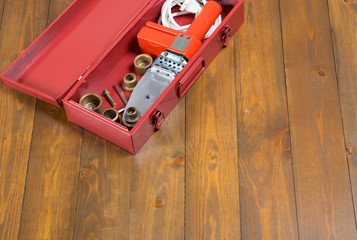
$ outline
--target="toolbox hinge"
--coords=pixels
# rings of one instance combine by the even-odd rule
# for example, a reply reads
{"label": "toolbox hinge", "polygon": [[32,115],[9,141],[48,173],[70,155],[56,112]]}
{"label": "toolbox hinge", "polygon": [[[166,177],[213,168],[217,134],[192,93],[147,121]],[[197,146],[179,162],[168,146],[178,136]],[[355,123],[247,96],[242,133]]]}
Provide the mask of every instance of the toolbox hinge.
{"label": "toolbox hinge", "polygon": [[78,81],[82,79],[82,78],[86,73],[91,66],[90,64],[79,77],[77,80]]}

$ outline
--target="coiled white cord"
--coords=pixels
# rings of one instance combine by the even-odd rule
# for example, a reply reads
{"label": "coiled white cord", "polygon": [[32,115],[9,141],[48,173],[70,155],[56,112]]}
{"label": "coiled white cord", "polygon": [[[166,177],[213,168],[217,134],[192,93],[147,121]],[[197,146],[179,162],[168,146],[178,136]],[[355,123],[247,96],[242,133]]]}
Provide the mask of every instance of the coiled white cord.
{"label": "coiled white cord", "polygon": [[[161,12],[161,16],[159,20],[159,24],[161,24],[167,27],[181,31],[186,32],[190,25],[191,24],[182,26],[177,23],[174,18],[178,16],[189,14],[195,14],[195,18],[199,14],[203,7],[207,2],[206,0],[166,0],[162,7]],[[220,25],[222,21],[221,14],[216,20],[205,36],[204,39],[208,38],[216,29]],[[180,11],[178,12],[172,13],[172,8],[176,6],[180,6]]]}

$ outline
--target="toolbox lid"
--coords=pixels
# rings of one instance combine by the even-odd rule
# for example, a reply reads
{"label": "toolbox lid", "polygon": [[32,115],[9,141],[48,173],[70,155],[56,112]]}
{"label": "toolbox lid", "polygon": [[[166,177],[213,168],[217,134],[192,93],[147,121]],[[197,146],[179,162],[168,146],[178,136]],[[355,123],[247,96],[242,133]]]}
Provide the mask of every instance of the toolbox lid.
{"label": "toolbox lid", "polygon": [[105,51],[147,5],[151,0],[136,0],[132,1],[110,0],[76,0],[31,44],[0,76],[4,84],[45,101],[58,106],[62,104],[61,100],[88,69]]}

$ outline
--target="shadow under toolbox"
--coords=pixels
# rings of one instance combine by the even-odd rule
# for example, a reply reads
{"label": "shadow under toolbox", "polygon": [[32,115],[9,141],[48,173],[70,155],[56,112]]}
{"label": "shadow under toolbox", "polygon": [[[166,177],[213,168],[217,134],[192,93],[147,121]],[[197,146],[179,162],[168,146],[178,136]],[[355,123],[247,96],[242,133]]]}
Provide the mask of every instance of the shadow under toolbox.
{"label": "shadow under toolbox", "polygon": [[[238,30],[244,20],[243,0],[219,0],[222,22],[209,38],[199,42],[189,34],[203,35],[199,25],[195,26],[196,32],[188,30],[187,33],[175,35],[172,45],[159,44],[171,40],[160,33],[164,32],[157,23],[165,0],[134,0],[129,2],[114,0],[76,0],[0,75],[1,81],[8,86],[56,106],[64,106],[68,120],[133,153],[137,152],[155,131],[160,128],[163,121],[222,48],[228,45],[231,35]],[[141,53],[151,54],[155,62],[142,78],[132,93],[128,91],[131,82],[137,77],[126,73],[135,73],[134,60]],[[153,80],[149,87],[155,85],[156,78],[155,74],[160,72],[164,77],[170,75],[171,79],[154,98],[150,99],[150,94],[145,94],[147,77]],[[171,57],[187,64],[178,72],[170,65],[173,74],[166,71],[167,64],[160,69],[160,58]],[[135,112],[135,108],[128,109],[129,105],[144,109],[136,123],[131,125],[126,120],[128,115]],[[88,96],[99,100],[101,109],[96,110],[85,105],[83,98]],[[212,12],[201,10],[201,20],[208,18]],[[124,108],[124,124],[117,111]],[[140,99],[140,93],[151,104],[145,104]],[[198,48],[194,51],[186,52],[188,46]],[[130,83],[122,88],[123,77]],[[127,107],[120,93],[129,100]],[[166,29],[169,34],[178,34],[174,30]],[[110,109],[103,115],[101,110]],[[182,17],[182,21],[189,20]],[[151,33],[157,31],[158,35]],[[160,50],[164,50],[160,56]]]}

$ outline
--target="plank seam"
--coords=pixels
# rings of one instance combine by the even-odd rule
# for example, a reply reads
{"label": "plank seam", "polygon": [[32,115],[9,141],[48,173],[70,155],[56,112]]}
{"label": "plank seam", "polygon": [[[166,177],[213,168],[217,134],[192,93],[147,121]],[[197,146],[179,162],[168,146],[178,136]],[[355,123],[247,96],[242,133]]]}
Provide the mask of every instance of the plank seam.
{"label": "plank seam", "polygon": [[[20,237],[22,225],[23,211],[25,200],[26,194],[26,190],[28,179],[28,173],[29,169],[30,157],[32,149],[32,141],[34,132],[34,128],[36,120],[35,115],[36,117],[38,101],[36,98],[35,103],[35,105],[33,118],[33,122],[31,131],[31,135],[30,146],[27,158],[27,162],[26,173],[25,182],[23,190],[23,194],[21,207],[20,220],[19,224],[18,229],[17,239],[21,238]],[[2,21],[4,14],[6,5],[6,1],[4,1],[3,6],[3,8],[1,18],[1,22],[0,31],[2,27]],[[48,22],[48,17],[49,9],[48,7],[47,20]]]}
{"label": "plank seam", "polygon": [[36,116],[38,101],[36,98],[35,111],[33,117],[34,118],[32,126],[31,139],[30,147],[29,150],[27,160],[26,175],[25,179],[25,183],[23,191],[23,196],[21,208],[20,221],[18,229],[18,234],[17,239],[20,239],[20,236],[22,224],[23,212],[25,200],[26,194],[26,190],[28,179],[29,173],[28,175],[29,170],[29,166],[31,153],[32,149],[32,141],[34,132],[34,128],[36,120],[35,116]]}
{"label": "plank seam", "polygon": [[[240,176],[239,172],[240,167],[240,163],[239,158],[240,160],[239,149],[239,145],[238,141],[239,137],[239,132],[238,113],[238,104],[236,104],[236,134],[237,140],[236,138],[237,152],[237,164],[238,172],[237,170],[238,180],[238,187],[240,183]],[[242,228],[243,230],[242,221],[242,207],[241,198],[242,200],[241,193],[241,188],[239,187],[239,207],[240,227],[240,236],[241,240],[243,237]],[[237,88],[236,84],[237,76],[237,71],[233,71],[234,77],[234,86],[236,98],[237,100]],[[235,53],[233,56],[233,65],[236,70],[237,68],[237,56]],[[237,51],[237,47],[235,43],[236,41],[232,41],[233,43],[233,51],[234,53]],[[238,36],[239,32],[238,32],[235,37],[235,40],[239,37]]]}
{"label": "plank seam", "polygon": [[[328,18],[330,30],[330,34],[333,56],[333,61],[335,70],[335,74],[337,87],[339,106],[339,109],[341,118],[343,137],[344,135],[344,141],[345,149],[347,149],[347,140],[345,130],[344,118],[343,117],[341,101],[340,88],[339,82],[338,69],[336,63],[336,58],[335,45],[334,41],[333,36],[332,37],[333,31],[331,21],[330,7],[329,2],[331,0],[326,0],[327,7],[328,13]],[[346,161],[348,172],[349,182],[351,194],[354,217],[356,228],[357,230],[357,222],[355,204],[352,186],[351,177],[351,172],[350,168],[349,159],[347,155],[346,156]]]}
{"label": "plank seam", "polygon": [[[75,211],[73,221],[73,230],[72,239],[75,239],[76,227],[76,220],[78,216],[77,213],[78,199],[80,187],[80,173],[78,173],[77,180],[77,185],[76,198],[76,202],[74,207]],[[82,139],[80,153],[79,167],[79,171],[81,171],[82,158],[83,154],[82,155],[83,145],[83,139],[84,131],[85,130],[81,129],[81,141]]]}
{"label": "plank seam", "polygon": [[129,211],[129,225],[128,238],[126,239],[130,239],[132,226],[131,222],[132,218],[132,200],[133,184],[134,180],[133,178],[135,171],[134,161],[135,159],[135,155],[132,155],[131,158],[131,176],[130,185],[130,189],[129,204],[130,202]]}
{"label": "plank seam", "polygon": [[5,9],[6,3],[6,1],[3,1],[3,6],[1,14],[0,25],[0,32],[2,28],[2,23]]}
{"label": "plank seam", "polygon": [[185,105],[185,113],[184,111],[185,117],[185,125],[184,130],[185,134],[184,139],[185,159],[185,163],[184,180],[184,240],[188,239],[187,238],[186,233],[186,223],[187,219],[186,212],[187,214],[186,207],[187,206],[186,199],[186,194],[187,190],[186,186],[187,180],[187,174],[186,176],[187,170],[187,132],[187,107],[186,94],[184,95]]}
{"label": "plank seam", "polygon": [[281,1],[277,0],[278,2],[279,8],[278,15],[279,13],[280,24],[280,28],[281,46],[283,61],[283,67],[284,71],[283,72],[284,76],[285,92],[286,101],[287,115],[288,124],[289,140],[290,149],[291,167],[293,184],[293,188],[295,207],[296,218],[297,230],[297,235],[298,239],[301,239],[300,234],[300,228],[297,205],[296,192],[296,184],[295,177],[294,164],[293,151],[291,142],[292,142],[291,136],[290,119],[289,103],[288,98],[286,78],[286,66],[284,46],[283,31],[282,21],[281,6]]}
{"label": "plank seam", "polygon": [[46,25],[47,23],[47,28],[49,26],[51,22],[50,21],[50,16],[51,4],[53,0],[50,0],[48,3],[48,7],[47,20]]}
{"label": "plank seam", "polygon": [[[20,221],[18,234],[17,239],[21,238],[20,237],[20,236],[22,225],[23,212],[26,194],[26,190],[28,179],[29,173],[28,175],[29,168],[30,158],[32,150],[32,142],[34,131],[33,132],[36,122],[36,117],[38,105],[38,99],[36,99],[35,108],[33,118],[34,118],[32,126],[31,139],[30,147],[28,156],[26,172],[26,177],[24,189],[23,194],[22,204],[21,208]],[[50,3],[51,1],[48,2],[47,13],[47,18],[46,25],[48,26],[49,15],[50,9]],[[6,2],[5,0],[3,11],[4,11]],[[3,15],[2,16],[3,18]]]}

